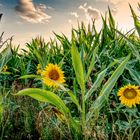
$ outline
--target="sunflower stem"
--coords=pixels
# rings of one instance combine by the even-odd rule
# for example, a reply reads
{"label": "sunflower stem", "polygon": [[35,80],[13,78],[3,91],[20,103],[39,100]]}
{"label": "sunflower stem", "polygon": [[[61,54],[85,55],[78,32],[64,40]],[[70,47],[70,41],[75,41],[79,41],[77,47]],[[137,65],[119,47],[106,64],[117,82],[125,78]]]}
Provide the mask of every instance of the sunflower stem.
{"label": "sunflower stem", "polygon": [[133,140],[133,136],[132,127],[132,116],[129,112],[129,122],[130,128],[128,138],[128,140]]}

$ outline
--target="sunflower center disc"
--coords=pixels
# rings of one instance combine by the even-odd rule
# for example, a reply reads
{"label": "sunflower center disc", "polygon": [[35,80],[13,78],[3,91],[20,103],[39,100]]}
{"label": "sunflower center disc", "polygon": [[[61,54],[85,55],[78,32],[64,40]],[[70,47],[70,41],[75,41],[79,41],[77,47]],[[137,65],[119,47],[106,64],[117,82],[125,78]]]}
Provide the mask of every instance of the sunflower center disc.
{"label": "sunflower center disc", "polygon": [[51,70],[49,74],[49,78],[53,80],[58,80],[59,76],[58,72],[55,70]]}
{"label": "sunflower center disc", "polygon": [[133,89],[126,89],[124,92],[124,96],[128,99],[133,99],[137,96],[137,92]]}

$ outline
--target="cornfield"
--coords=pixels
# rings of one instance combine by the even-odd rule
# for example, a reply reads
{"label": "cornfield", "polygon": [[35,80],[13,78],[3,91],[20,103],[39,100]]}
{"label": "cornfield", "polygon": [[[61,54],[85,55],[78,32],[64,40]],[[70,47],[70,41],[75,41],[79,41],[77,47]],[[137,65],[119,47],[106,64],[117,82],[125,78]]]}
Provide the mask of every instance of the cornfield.
{"label": "cornfield", "polygon": [[13,38],[10,38],[5,41],[2,40],[4,33],[1,34],[0,39],[0,49],[1,47],[0,59],[0,136],[1,140],[20,140],[24,139],[31,140],[139,140],[140,134],[140,61],[140,22],[138,17],[130,4],[130,8],[134,22],[134,26],[135,28],[125,33],[118,30],[110,9],[108,7],[108,16],[102,18],[102,27],[100,31],[97,32],[94,21],[86,27],[83,22],[79,23],[77,29],[73,28],[71,31],[71,38],[66,37],[64,34],[60,35],[55,33],[55,38],[47,42],[40,36],[33,39],[30,42],[26,43],[26,47],[20,49],[19,46],[15,46],[11,43]]}

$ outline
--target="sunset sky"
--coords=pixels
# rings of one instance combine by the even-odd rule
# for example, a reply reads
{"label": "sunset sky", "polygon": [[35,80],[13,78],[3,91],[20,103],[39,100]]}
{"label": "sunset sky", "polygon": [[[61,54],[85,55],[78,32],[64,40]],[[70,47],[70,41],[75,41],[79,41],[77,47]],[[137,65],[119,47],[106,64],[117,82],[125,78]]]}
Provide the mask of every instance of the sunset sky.
{"label": "sunset sky", "polygon": [[107,11],[107,7],[110,6],[111,9],[115,19],[118,23],[118,27],[124,31],[126,31],[133,28],[133,22],[128,4],[130,3],[134,9],[136,13],[140,14],[140,10],[139,12],[137,8],[137,4],[140,0],[0,0],[0,13],[3,13],[3,15],[0,27],[0,32],[4,31],[5,33],[5,38],[12,36],[14,36],[14,43],[24,45],[24,43],[28,42],[29,41],[33,38],[39,35],[43,36],[47,41],[50,37],[53,37],[53,31],[57,33],[63,33],[67,35],[68,36],[70,35],[70,31],[72,26],[76,27],[77,23],[77,21],[84,21],[86,25],[89,21],[90,23],[92,18],[96,20],[96,24],[98,29],[102,28],[101,27],[101,19],[100,14],[105,15],[103,14]]}

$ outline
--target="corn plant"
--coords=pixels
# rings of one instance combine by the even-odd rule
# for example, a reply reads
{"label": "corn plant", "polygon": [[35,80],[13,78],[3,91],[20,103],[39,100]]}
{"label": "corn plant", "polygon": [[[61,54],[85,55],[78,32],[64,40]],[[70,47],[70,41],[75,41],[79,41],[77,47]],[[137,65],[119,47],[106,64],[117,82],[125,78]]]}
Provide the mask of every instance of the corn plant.
{"label": "corn plant", "polygon": [[[139,73],[140,49],[139,45],[140,41],[139,38],[133,29],[124,34],[123,31],[118,31],[113,17],[110,8],[108,8],[108,17],[102,17],[102,29],[98,32],[95,26],[95,21],[86,27],[83,22],[78,24],[78,29],[72,29],[71,35],[71,39],[68,39],[64,34],[60,35],[54,33],[57,38],[46,43],[42,37],[38,37],[26,44],[27,50],[22,48],[22,53],[18,53],[18,48],[14,49],[9,45],[0,55],[1,67],[1,74],[5,74],[2,71],[4,65],[8,65],[10,74],[7,79],[0,81],[1,85],[7,88],[9,88],[11,93],[19,92],[13,96],[15,103],[24,105],[17,109],[25,116],[20,120],[24,119],[25,129],[26,127],[28,132],[32,133],[31,123],[35,121],[36,115],[31,120],[31,115],[35,115],[37,113],[31,112],[29,104],[26,109],[24,102],[25,100],[32,105],[35,101],[27,97],[18,97],[16,96],[27,95],[39,101],[35,107],[39,110],[38,115],[37,125],[39,133],[41,133],[42,127],[46,137],[43,135],[47,140],[53,138],[53,131],[57,129],[57,131],[54,135],[58,132],[60,133],[59,138],[76,139],[103,139],[126,138],[126,136],[130,139],[139,137],[138,130],[139,132],[139,113],[138,115],[139,108],[133,109],[124,108],[124,106],[120,105],[116,94],[117,90],[122,86],[129,83],[139,85],[140,81]],[[62,84],[52,81],[60,88],[52,88],[43,84],[42,75],[37,74],[37,65],[40,64],[40,70],[43,70],[48,63],[58,64],[65,73],[66,84]],[[136,29],[139,34],[139,20],[131,6],[130,7]],[[39,126],[40,122],[39,117],[44,121],[40,123],[43,124],[45,119],[47,118],[46,124],[42,125],[40,130]],[[46,112],[51,114],[51,117],[47,117]],[[3,79],[5,75],[1,75],[1,79]],[[42,113],[45,117],[41,118]],[[131,114],[131,119],[128,114]],[[12,101],[13,99],[8,99]],[[53,115],[54,112],[55,118]]]}
{"label": "corn plant", "polygon": [[86,73],[84,70],[81,58],[80,59],[80,54],[75,46],[73,45],[71,49],[72,60],[72,64],[75,72],[77,83],[79,84],[81,91],[80,95],[81,100],[79,102],[78,100],[71,90],[62,87],[63,90],[68,93],[71,98],[72,101],[76,104],[78,109],[80,113],[80,115],[77,123],[76,121],[72,116],[70,111],[61,98],[54,93],[53,92],[41,89],[31,88],[33,89],[26,89],[18,92],[16,95],[27,95],[40,101],[47,102],[48,102],[57,107],[58,110],[63,114],[70,129],[74,129],[74,133],[75,131],[77,135],[80,135],[76,137],[78,138],[81,134],[82,137],[82,135],[86,138],[84,134],[86,127],[88,127],[88,124],[93,117],[97,120],[100,111],[107,101],[110,93],[119,77],[123,72],[125,68],[126,64],[130,58],[130,55],[126,57],[122,63],[120,65],[113,73],[106,83],[103,87],[99,95],[95,101],[91,104],[88,113],[86,107],[86,103],[91,95],[92,95],[94,90],[98,87],[99,87],[105,76],[105,74],[108,68],[107,68],[100,73],[97,77],[97,79],[93,84],[92,88],[89,90],[86,89],[86,85],[85,85],[91,72],[92,66],[94,62],[91,62],[90,66],[89,67],[87,75],[85,75]]}

